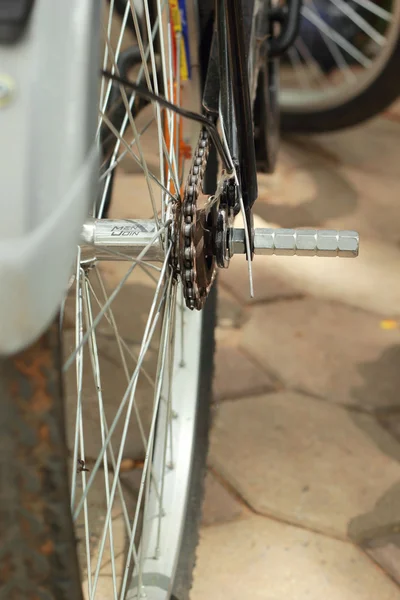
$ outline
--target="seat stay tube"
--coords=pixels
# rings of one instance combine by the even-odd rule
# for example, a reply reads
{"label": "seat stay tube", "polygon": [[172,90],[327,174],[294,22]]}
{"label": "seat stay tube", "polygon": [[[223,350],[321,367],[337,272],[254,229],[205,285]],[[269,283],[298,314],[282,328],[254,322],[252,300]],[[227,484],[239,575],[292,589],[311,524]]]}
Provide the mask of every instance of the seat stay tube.
{"label": "seat stay tube", "polygon": [[[243,0],[217,0],[218,32],[224,31],[223,40],[219,35],[219,46],[220,58],[226,53],[229,70],[228,76],[221,78],[221,98],[233,98],[233,109],[226,106],[228,102],[221,102],[221,110],[226,132],[231,136],[236,135],[236,141],[230,149],[237,167],[243,201],[246,214],[250,215],[250,210],[258,195],[253,123],[248,65],[248,51],[251,32],[253,8],[253,1],[246,2],[245,11]],[[221,47],[225,41],[225,48]]]}

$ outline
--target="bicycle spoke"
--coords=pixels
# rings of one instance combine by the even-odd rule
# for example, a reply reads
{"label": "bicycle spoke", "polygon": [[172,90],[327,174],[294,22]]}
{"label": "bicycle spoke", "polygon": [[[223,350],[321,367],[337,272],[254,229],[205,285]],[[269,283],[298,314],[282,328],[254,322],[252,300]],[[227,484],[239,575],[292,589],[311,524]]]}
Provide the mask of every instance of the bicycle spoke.
{"label": "bicycle spoke", "polygon": [[[154,401],[153,415],[150,429],[148,445],[146,453],[136,509],[131,532],[131,542],[127,554],[127,560],[126,565],[130,564],[133,546],[133,542],[136,534],[143,495],[148,474],[149,463],[152,456],[155,433],[157,418],[161,396],[161,392],[166,359],[168,339],[169,335],[170,319],[164,321],[164,325],[162,335],[162,347],[161,352],[160,367],[157,379],[157,386]],[[128,570],[126,567],[121,588],[121,598],[124,598],[126,590]],[[140,582],[143,565],[143,544],[141,544],[139,558],[139,580]],[[171,305],[171,294],[167,292],[167,299],[165,311],[168,316]],[[171,292],[172,276],[168,283],[168,291]],[[139,583],[139,590],[141,588]]]}
{"label": "bicycle spoke", "polygon": [[[117,157],[120,145],[120,140],[124,134],[128,121],[128,116],[126,112],[119,131],[118,138],[111,160],[110,169],[112,170]],[[142,57],[142,63],[136,79],[136,83],[140,83],[144,73],[148,75],[147,62],[150,51],[150,44],[143,56],[143,46],[139,45]],[[104,208],[105,199],[110,185],[110,177],[107,177],[104,188],[103,195],[99,211],[99,215],[101,216]],[[159,27],[159,22],[156,18],[151,34],[150,38],[153,42]],[[130,111],[136,98],[136,93],[134,90],[130,96],[129,107]],[[139,30],[139,42],[141,42],[140,30],[138,26],[136,12],[132,13],[134,24],[136,21],[137,33]],[[127,20],[130,4],[127,1],[126,9],[124,15]],[[104,114],[106,109],[107,103],[103,104],[100,112]],[[109,82],[109,90],[111,90],[112,84],[111,79]],[[115,58],[118,59],[118,53],[115,51]],[[98,134],[100,131],[101,120],[99,125]],[[148,78],[148,85],[151,85]]]}
{"label": "bicycle spoke", "polygon": [[[129,406],[134,400],[134,395],[143,360],[146,353],[149,347],[161,314],[162,307],[165,301],[166,295],[167,284],[162,285],[164,277],[160,277],[160,281],[155,293],[155,296],[150,311],[145,330],[143,336],[137,364],[125,392],[111,426],[104,445],[97,458],[89,479],[90,485],[99,466],[106,448],[118,422],[124,408],[129,401]],[[73,517],[77,517],[82,507],[85,495],[80,500]],[[92,326],[86,334],[90,333],[96,326],[96,319],[94,319]],[[167,262],[164,264],[167,266]]]}
{"label": "bicycle spoke", "polygon": [[[137,259],[130,256],[126,254],[110,248],[102,247],[102,253],[109,254],[111,261],[111,257],[117,257],[125,260],[130,263],[132,262],[138,265],[142,271],[146,273],[152,281],[156,282],[157,281],[151,273],[150,270],[161,272],[162,268],[148,261]],[[95,252],[96,245],[92,243],[86,242],[85,241],[85,245],[92,246]],[[128,222],[131,220],[127,220]]]}
{"label": "bicycle spoke", "polygon": [[[134,262],[128,270],[124,277],[121,280],[118,285],[110,296],[100,312],[94,320],[93,324],[93,328],[97,327],[98,324],[110,305],[118,294],[125,283],[137,265],[139,263]],[[89,329],[83,337],[81,342],[64,364],[63,371],[68,370],[76,354],[82,346],[88,340],[91,330]],[[162,233],[166,230],[169,225],[168,222],[156,232],[150,242],[140,253],[138,257],[139,260],[143,258],[156,239],[158,239]],[[164,269],[166,265],[166,260],[164,263]]]}
{"label": "bicycle spoke", "polygon": [[[170,447],[170,460],[168,466],[170,469],[174,468],[173,457],[172,417],[172,384],[173,374],[174,356],[173,358],[175,340],[174,337],[175,332],[170,323],[175,321],[176,309],[176,285],[174,285],[172,290],[171,299],[171,306],[168,311],[168,351],[167,356],[168,372],[167,387],[166,412],[164,438],[162,465],[162,474],[165,474],[167,466],[167,454],[168,440]],[[161,524],[164,511],[163,508],[165,476],[163,476],[161,482],[159,509],[157,532],[157,536],[155,552],[156,556],[160,553]]]}
{"label": "bicycle spoke", "polygon": [[306,74],[300,59],[298,49],[294,46],[288,50],[288,55],[292,65],[300,86],[304,89],[308,89],[310,86],[310,81]]}
{"label": "bicycle spoke", "polygon": [[[114,332],[115,339],[116,339],[125,376],[128,384],[129,384],[130,378],[129,370],[127,365],[124,352],[122,346],[133,359],[136,365],[138,364],[139,357],[131,350],[119,333],[115,318],[111,306],[105,315]],[[134,400],[134,410],[144,450],[147,448],[147,440],[142,420],[136,403]],[[156,383],[147,372],[143,365],[141,368],[141,372],[148,382],[153,390],[156,388]],[[95,271],[103,294],[104,300],[107,301],[108,297],[102,278],[98,270]],[[101,308],[101,304],[98,300],[88,279],[88,284],[94,297]],[[158,493],[157,488],[154,493]]]}
{"label": "bicycle spoke", "polygon": [[[140,163],[142,166],[144,172],[152,206],[153,210],[153,215],[158,229],[159,227],[159,223],[155,199],[152,187],[149,178],[149,171],[146,159],[142,147],[141,141],[129,106],[129,102],[124,88],[121,84],[119,87],[125,109],[128,116],[128,120],[133,132],[134,139],[136,139],[136,143],[140,158]],[[114,55],[110,46],[110,54],[111,54],[116,73],[120,75],[117,65],[116,66]]]}
{"label": "bicycle spoke", "polygon": [[303,4],[302,11],[302,15],[310,22],[314,25],[330,39],[349,54],[353,58],[360,64],[366,68],[367,68],[371,65],[372,61],[341,35],[331,27],[320,17],[307,6]]}
{"label": "bicycle spoke", "polygon": [[[110,502],[112,504],[115,494],[117,482],[128,430],[129,421],[134,401],[135,394],[141,362],[144,356],[144,352],[140,352],[141,359],[136,368],[134,374],[128,387],[127,392],[129,391],[129,400],[126,412],[124,426],[121,438],[113,484],[112,486]],[[107,511],[100,546],[98,559],[93,582],[93,592],[95,592],[100,571],[102,555],[103,555],[108,525],[111,517],[111,506]],[[164,292],[161,301],[161,305],[156,314],[160,314],[166,299],[168,301],[167,292],[169,288],[169,282],[164,287]],[[150,318],[151,318],[156,305],[153,303],[149,318],[148,325],[146,328],[143,341],[146,339],[146,334],[150,333],[153,329],[150,325]],[[128,555],[131,556],[133,546],[135,545],[134,540],[135,530],[132,529],[130,546]],[[152,443],[152,429],[150,429],[146,453],[147,458],[149,451],[149,447]],[[118,412],[109,430],[109,435],[113,433],[117,421]],[[104,454],[106,448],[110,440],[107,439],[96,462],[98,462],[100,455]],[[142,479],[147,471],[147,463],[145,458]],[[120,408],[124,406],[124,400],[128,398],[126,393],[124,399],[120,404]],[[153,415],[153,420],[155,421],[156,408],[154,408]],[[140,491],[137,506],[140,505]]]}
{"label": "bicycle spoke", "polygon": [[[116,322],[111,306],[105,314],[106,318],[113,331],[118,347],[124,372],[129,383],[129,370],[127,366],[125,355],[123,348],[127,351],[137,364],[138,357],[129,347],[123,338],[120,336]],[[96,269],[96,274],[101,288],[104,299],[107,303],[108,297],[102,278],[100,274]],[[143,367],[142,372],[151,387],[155,388],[155,382]],[[99,306],[101,308],[102,306],[91,286],[91,291]]]}
{"label": "bicycle spoke", "polygon": [[362,17],[350,6],[343,0],[330,0],[334,6],[338,8],[341,12],[349,17],[353,23],[354,23],[376,43],[377,45],[382,46],[385,44],[386,40],[384,36],[382,35],[375,29]]}
{"label": "bicycle spoke", "polygon": [[392,14],[381,7],[371,0],[352,0],[366,10],[379,17],[387,22],[392,22]]}
{"label": "bicycle spoke", "polygon": [[81,281],[82,272],[80,266],[80,255],[78,251],[77,268],[77,276],[75,302],[75,344],[79,349],[76,354],[76,377],[77,399],[74,446],[72,475],[71,490],[71,509],[73,509],[75,502],[76,487],[78,456],[79,431],[82,408],[83,363],[83,347],[81,343],[83,336],[83,307]]}
{"label": "bicycle spoke", "polygon": [[[128,511],[120,481],[118,481],[118,491],[125,520],[125,524],[128,534],[130,530]],[[108,429],[103,407],[103,403],[101,403],[101,413],[102,425],[104,428],[105,437],[108,435]],[[79,333],[78,338],[78,343],[82,336],[83,326],[81,317],[83,312],[80,309],[80,315],[79,326],[76,328]],[[116,464],[114,453],[111,442],[109,448],[112,465],[115,473]],[[80,400],[82,396],[82,373],[80,368],[80,374],[78,386],[78,399]],[[85,284],[88,286],[90,291],[92,291],[89,280],[87,278],[83,270],[81,270],[81,281],[85,278]],[[76,438],[74,446],[74,459],[73,464],[77,465],[77,454],[78,444]],[[80,284],[77,295],[79,299],[80,306],[82,302],[82,287]],[[92,325],[93,321],[92,311],[86,312],[89,316],[89,327]],[[79,401],[78,404],[79,411],[77,413],[80,419],[82,418],[81,401]],[[95,389],[101,389],[101,382],[100,377]],[[80,430],[77,423],[75,430],[77,435]],[[73,478],[76,479],[76,468],[73,472]],[[96,361],[98,361],[98,353],[96,348],[95,354],[97,358]],[[101,368],[97,367],[97,372],[99,372]],[[93,329],[92,335],[94,335],[94,331]],[[72,509],[74,503],[72,501]],[[71,495],[74,499],[74,494]]]}
{"label": "bicycle spoke", "polygon": [[[310,124],[318,121],[320,114],[343,107],[366,92],[375,85],[379,86],[379,79],[390,65],[389,61],[398,40],[399,0],[387,3],[374,0],[305,0],[301,8],[302,23],[299,36],[295,43],[295,47],[310,75],[316,75],[307,83],[304,77],[295,72],[298,65],[292,51],[286,53],[286,58],[283,62],[283,75],[279,101],[283,114],[283,122],[298,119],[300,129],[305,128],[300,122],[302,114],[310,116]],[[350,109],[348,115],[333,114],[325,128],[341,127],[340,122],[357,122],[356,114]],[[363,113],[369,110],[364,106]]]}
{"label": "bicycle spoke", "polygon": [[184,358],[185,354],[185,340],[184,333],[185,311],[185,302],[183,294],[183,290],[181,286],[180,291],[180,300],[178,304],[179,308],[180,318],[180,360],[179,364],[181,367],[185,367],[185,362]]}
{"label": "bicycle spoke", "polygon": [[[118,61],[125,32],[128,16],[129,14],[128,5],[127,5],[122,21],[120,33],[118,39],[117,45],[115,53],[115,60]],[[106,110],[113,83],[110,79],[107,85],[107,89],[105,95],[104,100],[102,104],[100,104],[101,108],[101,112],[105,112]],[[101,124],[101,120],[100,118],[97,131],[97,135],[99,135],[100,131]],[[102,77],[102,81],[105,79]]]}
{"label": "bicycle spoke", "polygon": [[[106,37],[107,41],[110,38],[112,25],[112,19],[114,11],[114,0],[110,0],[109,7],[109,14],[107,24]],[[100,97],[100,107],[104,101],[104,95],[105,79],[103,76],[101,80]],[[104,50],[103,65],[103,70],[107,68],[108,54],[108,46]]]}
{"label": "bicycle spoke", "polygon": [[[93,600],[103,597],[125,600],[128,590],[138,578],[142,594],[153,597],[148,585],[149,562],[159,555],[175,564],[179,551],[179,539],[168,548],[167,536],[171,526],[182,527],[190,477],[190,462],[179,457],[192,456],[197,396],[198,363],[201,323],[198,312],[189,314],[183,301],[181,284],[177,281],[172,262],[174,208],[179,202],[185,167],[186,146],[195,144],[194,133],[185,120],[155,100],[148,101],[127,86],[102,76],[100,81],[97,138],[101,147],[100,192],[94,199],[91,215],[100,220],[127,216],[150,219],[157,227],[147,237],[148,243],[132,252],[139,255],[132,259],[123,244],[111,244],[102,250],[89,242],[78,248],[77,266],[65,300],[65,321],[60,323],[68,351],[63,367],[66,378],[69,406],[72,386],[76,415],[68,416],[68,437],[71,455],[71,511],[77,533],[82,532],[82,544],[77,548],[85,586],[84,597]],[[186,31],[180,32],[168,0],[108,0],[103,23],[102,70],[119,76],[125,76],[176,105],[181,104],[183,94],[198,102],[198,66],[195,62],[193,89],[183,85],[180,68],[182,40],[187,44]],[[71,307],[74,312],[75,331],[72,350],[70,332]],[[197,384],[186,390],[186,370]],[[178,500],[171,511],[171,497]]]}
{"label": "bicycle spoke", "polygon": [[326,77],[318,62],[312,55],[310,51],[307,46],[302,39],[303,38],[298,38],[295,43],[295,47],[298,52],[299,56],[303,59],[304,63],[307,67],[313,79],[323,88],[326,81]]}
{"label": "bicycle spoke", "polygon": [[[146,23],[147,35],[149,39],[150,55],[151,67],[152,65],[153,79],[154,93],[158,95],[159,91],[155,57],[153,42],[151,38],[151,24],[148,3],[144,2],[144,10]],[[161,116],[161,107],[157,102],[156,107],[156,115],[158,135],[159,156],[160,162],[160,178],[165,186],[165,178],[163,158],[163,145],[162,141],[164,137]],[[162,26],[159,29],[159,35],[162,36]],[[165,196],[163,196],[162,205],[164,204]],[[133,0],[129,0],[132,4]],[[156,20],[159,20],[158,15]]]}
{"label": "bicycle spoke", "polygon": [[[89,338],[89,344],[93,377],[97,394],[99,408],[100,428],[102,444],[104,444],[106,432],[104,409],[102,390],[102,385],[100,371],[100,364],[96,338],[94,328]],[[112,523],[110,521],[108,529],[112,574],[112,578],[114,595],[114,599],[117,600],[117,580],[115,564],[114,547]],[[87,317],[87,327],[91,328],[93,321],[92,307],[89,295],[89,288],[87,278],[85,278],[84,285],[84,298],[85,310]],[[105,490],[107,509],[111,509],[109,483],[108,452],[104,452],[103,463]],[[110,449],[112,448],[110,442]]]}
{"label": "bicycle spoke", "polygon": [[[102,171],[103,166],[109,161],[104,159],[103,164],[100,168],[101,174],[99,178],[99,182],[103,181],[121,162],[125,158],[129,151],[125,148],[118,156],[112,164],[104,171]],[[138,131],[138,138],[144,135],[149,128],[155,121],[154,117],[151,117],[143,127],[139,133]],[[129,141],[129,148],[132,148],[136,144],[137,140],[135,136],[130,143]],[[110,137],[114,137],[114,134],[110,132]]]}
{"label": "bicycle spoke", "polygon": [[[103,119],[106,124],[115,135],[118,139],[125,147],[130,155],[141,168],[144,172],[145,169],[139,158],[135,154],[132,149],[124,139],[124,138],[119,135],[119,133],[113,125],[107,116],[108,115],[103,114]],[[162,183],[152,172],[148,172],[148,176],[160,187],[163,192],[169,196],[173,200],[175,200],[175,197]]]}
{"label": "bicycle spoke", "polygon": [[[77,400],[75,431],[75,438],[72,471],[72,481],[71,508],[73,508],[75,501],[78,458],[78,450],[80,455],[79,460],[85,462],[85,450],[83,430],[82,407],[83,356],[83,350],[80,350],[77,355],[76,366]],[[77,346],[81,342],[83,335],[83,311],[82,288],[81,283],[85,273],[78,267],[78,271],[76,297],[76,315],[77,319],[76,336],[76,342]],[[88,515],[88,503],[86,497],[83,504],[85,538],[86,560],[88,582],[88,590],[90,595],[92,586],[90,560],[90,533]],[[86,472],[82,469],[81,478],[82,488],[86,491]]]}

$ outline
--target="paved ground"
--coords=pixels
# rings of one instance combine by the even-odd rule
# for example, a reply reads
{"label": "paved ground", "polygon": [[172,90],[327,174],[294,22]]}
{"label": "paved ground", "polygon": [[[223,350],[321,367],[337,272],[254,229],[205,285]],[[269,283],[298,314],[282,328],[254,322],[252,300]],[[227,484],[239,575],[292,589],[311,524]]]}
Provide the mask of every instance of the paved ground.
{"label": "paved ground", "polygon": [[363,127],[335,135],[285,140],[277,172],[273,177],[260,177],[260,198],[256,210],[260,221],[286,227],[305,226],[357,229],[361,235],[361,252],[358,260],[286,258],[259,258],[254,262],[256,299],[249,300],[246,267],[238,258],[220,280],[215,390],[218,405],[212,436],[202,530],[192,600],[221,599],[310,600],[400,600],[400,255],[400,107]]}
{"label": "paved ground", "polygon": [[[256,225],[297,226],[357,229],[361,235],[361,251],[358,260],[285,257],[256,257],[253,265],[256,299],[249,300],[246,262],[237,257],[220,277],[215,382],[216,414],[212,432],[202,530],[191,600],[400,600],[400,105],[384,116],[353,131],[311,138],[294,138],[283,141],[277,173],[259,178],[260,198],[256,205]],[[149,274],[136,269],[112,305],[123,338],[127,369],[121,369],[121,350],[104,319],[95,338],[101,359],[101,387],[93,380],[92,365],[85,354],[82,384],[84,428],[88,433],[84,457],[91,470],[101,443],[98,407],[104,402],[104,412],[109,423],[126,389],[126,372],[133,371],[155,285]],[[110,217],[148,217],[149,200],[143,192],[143,177],[132,170],[116,180],[116,196],[122,201],[112,205]],[[138,491],[143,445],[134,414],[124,449],[122,484],[128,495],[128,510],[133,512]],[[138,383],[136,395],[145,431],[150,428],[152,386],[157,364],[157,342],[153,340],[145,362],[146,374]],[[100,542],[105,510],[103,474],[98,475],[89,498],[91,543],[95,549]],[[125,540],[123,513],[117,497],[111,516],[118,545],[117,566],[122,572]],[[74,439],[76,392],[76,373],[73,367],[66,376],[70,446]],[[65,350],[74,347],[75,298],[73,290],[65,309]],[[104,263],[98,271],[112,290],[127,270],[126,263]],[[98,584],[99,597],[111,598],[112,579],[105,569]],[[92,276],[94,316],[97,310],[95,300],[104,293]],[[119,424],[114,434],[119,441],[123,427]],[[82,565],[85,549],[81,543]]]}

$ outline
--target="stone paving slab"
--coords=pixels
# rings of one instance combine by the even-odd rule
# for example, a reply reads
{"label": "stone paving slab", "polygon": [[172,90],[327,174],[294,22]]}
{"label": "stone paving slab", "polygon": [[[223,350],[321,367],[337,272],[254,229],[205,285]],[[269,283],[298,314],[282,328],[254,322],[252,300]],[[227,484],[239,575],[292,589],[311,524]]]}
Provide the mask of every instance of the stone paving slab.
{"label": "stone paving slab", "polygon": [[[354,229],[359,232],[362,240],[370,237],[397,244],[400,238],[397,225],[400,219],[400,206],[398,202],[399,175],[392,173],[379,178],[373,173],[343,164],[333,165],[322,155],[317,154],[310,163],[300,164],[295,168],[286,166],[285,161],[280,162],[276,173],[272,175],[259,175],[259,197],[255,205],[255,212],[266,221],[278,224],[282,227],[321,227],[336,229]],[[307,145],[305,151],[307,157]]]}
{"label": "stone paving slab", "polygon": [[383,414],[378,415],[379,421],[384,428],[386,428],[400,443],[400,412],[393,413],[389,412],[388,414],[383,413]]}
{"label": "stone paving slab", "polygon": [[214,396],[217,401],[227,399],[242,397],[245,395],[256,394],[273,390],[275,386],[270,376],[245,354],[240,349],[233,346],[217,344],[214,360],[214,380],[213,384]]}
{"label": "stone paving slab", "polygon": [[400,500],[396,494],[383,503],[379,504],[391,488],[400,482],[400,445],[368,415],[348,411],[340,407],[293,392],[281,392],[221,404],[213,429],[210,456],[210,464],[239,494],[256,512],[343,538],[349,535],[358,540],[368,537],[376,531],[400,520]]}
{"label": "stone paving slab", "polygon": [[226,522],[238,519],[248,512],[235,496],[229,492],[213,474],[211,471],[208,470],[205,481],[205,489],[202,510],[202,526],[214,525],[218,523]]}
{"label": "stone paving slab", "polygon": [[397,100],[386,110],[384,114],[387,118],[392,119],[396,121],[400,121],[400,101],[398,100]]}
{"label": "stone paving slab", "polygon": [[231,261],[229,268],[221,273],[219,280],[223,287],[227,288],[240,302],[249,304],[286,298],[295,297],[299,292],[291,286],[286,277],[280,277],[278,273],[270,273],[268,263],[264,257],[256,257],[252,265],[254,289],[255,295],[253,299],[250,297],[249,286],[249,279],[247,266],[247,262],[244,256],[235,256]]}
{"label": "stone paving slab", "polygon": [[400,373],[399,369],[400,353],[400,333],[398,329],[386,330],[381,328],[381,319],[374,315],[337,303],[322,301],[309,297],[302,299],[263,306],[254,307],[251,317],[244,327],[241,344],[246,351],[275,375],[288,387],[327,399],[331,402],[358,406],[366,410],[370,410],[399,405]]}
{"label": "stone paving slab", "polygon": [[298,528],[261,517],[253,517],[232,523],[206,528],[202,530],[191,600],[287,600],[399,600],[400,590],[388,577],[371,563],[368,557],[351,544],[329,538]]}
{"label": "stone paving slab", "polygon": [[[315,143],[314,153],[324,154],[330,161],[333,167],[339,163],[351,167],[355,167],[363,171],[372,173],[379,177],[388,175],[399,174],[398,165],[398,154],[394,149],[398,148],[400,133],[400,124],[384,118],[376,118],[359,126],[342,131],[323,134],[309,138]],[[307,138],[307,146],[309,152],[313,146]]]}
{"label": "stone paving slab", "polygon": [[337,195],[333,195],[328,187],[322,186],[321,191],[321,197],[324,196],[331,207],[340,206],[338,210],[327,209],[321,226],[336,229],[352,229],[358,231],[360,235],[361,244],[360,248],[363,249],[363,242],[369,238],[382,240],[383,242],[398,245],[400,238],[398,226],[400,219],[400,205],[398,201],[398,192],[400,185],[400,177],[396,174],[388,174],[383,177],[377,177],[374,173],[342,165],[337,169],[332,171],[345,181],[352,193],[355,201],[355,206],[345,205],[347,210],[340,209],[344,204]]}
{"label": "stone paving slab", "polygon": [[[255,288],[256,300],[263,300],[260,292],[270,279],[276,277],[282,282],[292,288],[292,296],[309,294],[316,297],[335,300],[390,318],[400,314],[400,279],[397,275],[400,271],[400,249],[393,245],[376,239],[363,239],[360,244],[360,253],[357,259],[287,256],[257,256],[254,261],[255,268],[259,271],[260,283]],[[256,227],[274,227],[278,224],[270,223],[256,216],[255,221]],[[246,272],[241,277],[246,281],[241,285],[245,291],[248,287],[248,276]]]}
{"label": "stone paving slab", "polygon": [[255,212],[266,220],[287,228],[296,227],[321,227],[328,218],[336,218],[348,215],[353,215],[357,208],[358,202],[357,192],[348,179],[346,170],[341,172],[340,167],[333,169],[331,165],[320,156],[316,156],[313,162],[294,169],[285,169],[282,165],[276,174],[271,177],[263,175],[259,183],[259,200],[255,205]]}
{"label": "stone paving slab", "polygon": [[243,307],[238,300],[229,290],[224,287],[221,275],[218,280],[217,297],[217,326],[221,329],[226,329],[239,328],[244,322],[247,316],[244,313]]}
{"label": "stone paving slab", "polygon": [[366,552],[400,585],[400,538],[399,527],[397,524],[396,531],[371,541],[365,547]]}

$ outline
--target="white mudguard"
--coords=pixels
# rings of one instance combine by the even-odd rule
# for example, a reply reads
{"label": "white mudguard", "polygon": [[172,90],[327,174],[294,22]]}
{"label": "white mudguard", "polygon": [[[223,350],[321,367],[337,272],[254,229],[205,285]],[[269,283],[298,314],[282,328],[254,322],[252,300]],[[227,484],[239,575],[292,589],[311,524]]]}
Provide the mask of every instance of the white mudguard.
{"label": "white mudguard", "polygon": [[56,314],[65,293],[75,258],[80,231],[90,203],[95,200],[98,174],[97,150],[95,136],[98,120],[98,103],[101,0],[36,0],[24,37],[16,44],[0,45],[0,354],[11,354],[27,346],[44,331]]}

